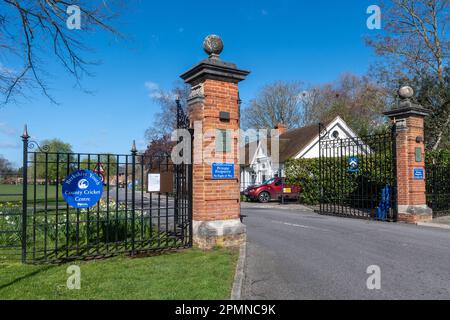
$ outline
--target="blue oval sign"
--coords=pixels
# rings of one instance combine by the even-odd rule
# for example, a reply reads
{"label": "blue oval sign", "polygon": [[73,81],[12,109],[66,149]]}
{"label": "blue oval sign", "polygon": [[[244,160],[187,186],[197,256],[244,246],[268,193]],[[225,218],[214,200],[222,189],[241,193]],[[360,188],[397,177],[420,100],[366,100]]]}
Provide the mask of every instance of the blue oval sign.
{"label": "blue oval sign", "polygon": [[72,207],[78,209],[87,209],[93,207],[100,201],[103,191],[103,184],[101,178],[94,172],[87,170],[81,170],[73,173],[66,177],[63,184],[62,189],[63,196],[66,202]]}

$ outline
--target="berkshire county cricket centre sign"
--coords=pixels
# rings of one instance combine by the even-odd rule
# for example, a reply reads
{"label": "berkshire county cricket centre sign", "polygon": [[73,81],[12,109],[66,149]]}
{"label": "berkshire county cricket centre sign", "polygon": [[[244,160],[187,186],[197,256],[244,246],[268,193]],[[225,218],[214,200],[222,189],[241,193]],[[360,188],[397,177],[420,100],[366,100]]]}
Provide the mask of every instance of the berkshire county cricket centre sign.
{"label": "berkshire county cricket centre sign", "polygon": [[93,207],[100,201],[103,190],[103,186],[102,179],[95,173],[89,170],[81,170],[72,173],[65,178],[62,188],[63,196],[66,202],[72,207],[78,209],[87,209]]}

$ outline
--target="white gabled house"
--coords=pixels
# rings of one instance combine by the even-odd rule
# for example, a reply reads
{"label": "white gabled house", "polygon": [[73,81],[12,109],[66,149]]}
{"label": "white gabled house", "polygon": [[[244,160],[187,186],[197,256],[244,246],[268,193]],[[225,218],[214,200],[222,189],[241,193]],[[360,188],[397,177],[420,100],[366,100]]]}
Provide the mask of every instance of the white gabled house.
{"label": "white gabled house", "polygon": [[[247,144],[241,152],[245,157],[245,163],[241,164],[241,191],[251,185],[260,184],[277,175],[284,175],[284,164],[287,159],[312,158],[319,158],[319,127],[317,124],[295,129],[287,130],[284,125],[280,124],[275,128],[279,133],[279,142],[278,159],[274,159],[271,152],[272,146],[271,139],[265,139]],[[326,132],[328,136],[321,138],[330,140],[343,139],[360,139],[342,118],[338,116],[333,120],[323,124],[322,133]],[[370,153],[370,148],[366,146],[367,153]]]}

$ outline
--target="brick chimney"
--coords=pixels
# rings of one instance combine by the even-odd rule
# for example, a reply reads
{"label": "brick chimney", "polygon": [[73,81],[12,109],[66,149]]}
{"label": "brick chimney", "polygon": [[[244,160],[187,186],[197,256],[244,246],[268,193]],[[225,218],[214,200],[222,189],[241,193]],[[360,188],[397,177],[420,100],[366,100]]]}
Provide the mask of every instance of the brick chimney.
{"label": "brick chimney", "polygon": [[287,130],[287,129],[286,125],[280,122],[280,123],[275,126],[275,129],[278,130],[279,135],[280,135],[284,134]]}

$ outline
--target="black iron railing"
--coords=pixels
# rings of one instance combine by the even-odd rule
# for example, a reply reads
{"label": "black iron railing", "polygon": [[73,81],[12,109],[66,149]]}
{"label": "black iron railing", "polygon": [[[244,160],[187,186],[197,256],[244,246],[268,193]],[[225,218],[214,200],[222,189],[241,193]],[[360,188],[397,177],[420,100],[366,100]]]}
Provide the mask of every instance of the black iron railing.
{"label": "black iron railing", "polygon": [[321,127],[319,142],[319,162],[321,197],[319,213],[349,217],[387,221],[395,221],[397,217],[396,195],[395,148],[395,132],[359,137],[340,139]]}
{"label": "black iron railing", "polygon": [[[134,255],[159,250],[187,247],[192,246],[192,165],[187,163],[178,165],[172,163],[170,156],[150,156],[143,154],[138,154],[135,148],[128,154],[100,154],[52,152],[33,143],[24,134],[24,161],[21,176],[2,180],[11,182],[11,188],[2,184],[2,189],[11,190],[6,194],[0,194],[0,259],[20,258],[27,263],[54,262],[110,256],[120,254]],[[100,163],[102,167],[103,193],[101,200],[91,209],[74,209],[65,202],[61,191],[65,177],[78,170],[88,170],[95,171]],[[148,174],[160,174],[165,186],[160,192],[147,192]]]}
{"label": "black iron railing", "polygon": [[22,197],[23,193],[22,182],[22,176],[15,174],[0,172],[0,243],[0,261],[3,259],[18,260],[21,256],[22,243],[21,239],[22,229]]}
{"label": "black iron railing", "polygon": [[[188,247],[192,245],[192,186],[193,180],[192,151],[193,131],[190,127],[190,121],[179,100],[176,100],[176,123],[178,129],[189,129],[191,140],[189,153],[180,165],[173,163],[170,156],[159,152],[153,153],[138,154],[134,143],[130,154],[71,153],[54,150],[30,140],[26,126],[22,136],[23,146],[23,164],[20,175],[8,177],[4,174],[0,174],[0,259],[14,259],[21,258],[22,262],[58,262],[68,260],[110,256],[123,253],[133,255],[158,250]],[[76,209],[69,206],[65,201],[62,194],[62,185],[66,177],[78,170],[91,170],[100,176],[103,182],[103,194],[100,201],[93,207],[86,209]],[[150,192],[147,188],[149,174],[160,174],[162,190]]]}
{"label": "black iron railing", "polygon": [[426,166],[426,181],[427,203],[429,207],[433,210],[434,217],[446,216],[450,215],[450,164],[432,164]]}

